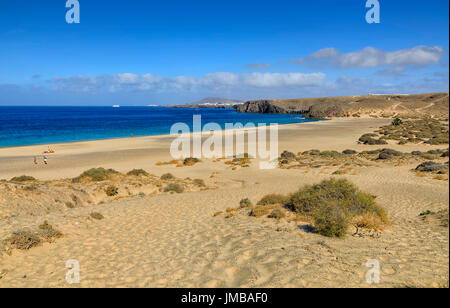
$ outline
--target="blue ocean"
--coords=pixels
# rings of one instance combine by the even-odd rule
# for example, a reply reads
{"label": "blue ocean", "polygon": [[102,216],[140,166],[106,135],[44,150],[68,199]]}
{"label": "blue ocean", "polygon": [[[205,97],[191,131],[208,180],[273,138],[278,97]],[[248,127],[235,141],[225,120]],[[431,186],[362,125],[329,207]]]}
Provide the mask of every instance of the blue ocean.
{"label": "blue ocean", "polygon": [[252,114],[238,113],[232,109],[198,109],[151,107],[122,107],[118,108],[106,107],[0,107],[0,147],[7,147],[44,144],[49,145],[56,143],[119,138],[169,134],[171,126],[175,123],[180,122],[187,123],[192,129],[193,115],[202,115],[202,125],[211,122],[219,123],[223,129],[226,123],[264,123],[268,125],[271,123],[286,124],[312,121],[303,118],[299,115],[273,114]]}

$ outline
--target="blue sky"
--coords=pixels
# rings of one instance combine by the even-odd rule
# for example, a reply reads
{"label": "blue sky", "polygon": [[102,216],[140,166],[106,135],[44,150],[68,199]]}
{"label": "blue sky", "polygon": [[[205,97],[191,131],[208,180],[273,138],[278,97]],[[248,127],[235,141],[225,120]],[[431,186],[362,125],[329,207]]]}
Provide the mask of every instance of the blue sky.
{"label": "blue sky", "polygon": [[149,1],[79,0],[81,23],[67,24],[65,0],[0,0],[0,105],[134,105],[186,103],[211,96],[245,99],[274,98],[292,98],[380,93],[413,93],[448,91],[449,1],[399,0],[379,0],[381,11],[381,24],[367,24],[365,0],[269,1],[262,0],[192,1]]}

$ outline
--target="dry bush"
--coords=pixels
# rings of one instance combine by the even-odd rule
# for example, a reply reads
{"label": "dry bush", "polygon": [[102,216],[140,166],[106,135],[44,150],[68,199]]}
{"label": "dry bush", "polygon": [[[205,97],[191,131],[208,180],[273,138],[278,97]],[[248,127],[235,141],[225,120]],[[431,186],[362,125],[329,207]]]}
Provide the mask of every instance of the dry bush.
{"label": "dry bush", "polygon": [[268,217],[271,218],[277,219],[281,219],[286,217],[286,214],[284,210],[280,208],[274,208],[271,212]]}
{"label": "dry bush", "polygon": [[268,216],[271,212],[271,211],[270,207],[266,206],[260,206],[262,205],[258,206],[257,206],[250,211],[249,216],[250,216],[258,218],[264,217]]}
{"label": "dry bush", "polygon": [[168,162],[158,162],[157,161],[156,166],[173,165],[177,165],[181,162],[178,160],[172,160]]}
{"label": "dry bush", "polygon": [[169,192],[182,193],[184,192],[184,188],[181,185],[177,184],[168,184],[164,190],[164,192]]}
{"label": "dry bush", "polygon": [[39,246],[42,242],[40,238],[36,233],[29,231],[19,231],[15,232],[8,238],[4,241],[4,245],[13,249],[24,250],[28,250],[34,247]]}
{"label": "dry bush", "polygon": [[94,212],[90,214],[90,217],[97,220],[103,220],[104,218],[104,217],[101,213],[95,212]]}
{"label": "dry bush", "polygon": [[110,197],[112,197],[118,195],[118,188],[116,186],[112,185],[108,186],[105,190],[106,195]]}
{"label": "dry bush", "polygon": [[370,229],[379,231],[383,231],[383,227],[382,227],[384,223],[378,216],[371,213],[367,213],[360,216],[354,217],[351,221],[354,226],[359,229],[359,228]]}
{"label": "dry bush", "polygon": [[149,175],[145,170],[141,169],[134,169],[130,171],[126,174],[128,175],[131,176],[138,176],[136,177],[143,176],[147,176]]}
{"label": "dry bush", "polygon": [[288,201],[288,197],[280,194],[270,194],[265,196],[256,204],[259,205],[268,205],[279,204],[283,205],[284,204]]}
{"label": "dry bush", "polygon": [[195,184],[202,187],[206,186],[205,181],[202,179],[195,179],[193,180],[194,184]]}
{"label": "dry bush", "polygon": [[169,180],[172,180],[176,178],[170,173],[165,173],[167,174],[163,174],[161,177],[161,180],[167,180],[165,181]]}
{"label": "dry bush", "polygon": [[194,166],[195,164],[200,162],[201,161],[197,158],[189,157],[191,158],[188,158],[184,159],[183,164],[185,166]]}
{"label": "dry bush", "polygon": [[39,230],[38,235],[47,242],[51,243],[52,242],[56,239],[62,237],[62,233],[59,231],[53,228],[52,224],[51,226],[46,220],[42,225],[39,226]]}

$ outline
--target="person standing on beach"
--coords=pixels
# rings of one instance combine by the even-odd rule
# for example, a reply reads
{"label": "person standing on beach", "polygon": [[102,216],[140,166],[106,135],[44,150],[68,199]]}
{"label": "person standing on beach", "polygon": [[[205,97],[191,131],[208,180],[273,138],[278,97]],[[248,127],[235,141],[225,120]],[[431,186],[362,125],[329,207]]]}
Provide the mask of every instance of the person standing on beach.
{"label": "person standing on beach", "polygon": [[43,160],[45,165],[49,164],[48,163],[47,157],[45,156],[44,155]]}
{"label": "person standing on beach", "polygon": [[35,155],[34,157],[34,163],[36,166],[37,163],[37,159]]}

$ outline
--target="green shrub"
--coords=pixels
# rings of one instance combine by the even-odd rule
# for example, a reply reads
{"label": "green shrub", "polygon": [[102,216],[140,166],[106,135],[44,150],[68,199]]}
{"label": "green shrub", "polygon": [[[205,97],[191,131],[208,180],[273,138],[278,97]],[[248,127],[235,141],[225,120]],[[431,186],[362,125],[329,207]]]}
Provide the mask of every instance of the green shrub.
{"label": "green shrub", "polygon": [[171,173],[165,173],[167,174],[163,174],[161,177],[162,180],[171,180],[175,178]]}
{"label": "green shrub", "polygon": [[318,233],[328,236],[335,236],[340,237],[346,233],[341,230],[349,225],[352,218],[368,214],[372,214],[384,223],[388,223],[389,221],[386,211],[375,203],[375,197],[360,191],[357,187],[345,179],[329,179],[315,185],[307,185],[291,195],[287,204],[288,208],[302,215],[313,217],[315,226]]}
{"label": "green shrub", "polygon": [[318,207],[314,213],[313,217],[314,223],[314,228],[317,233],[328,237],[332,237],[343,238],[346,234],[349,224],[349,220],[348,216],[345,211],[343,206],[337,201],[331,201]]}
{"label": "green shrub", "polygon": [[288,200],[288,198],[286,196],[278,194],[270,194],[265,196],[256,204],[259,205],[270,205],[277,204],[284,205]]}
{"label": "green shrub", "polygon": [[118,188],[115,186],[111,185],[107,187],[105,191],[107,196],[111,196],[110,197],[118,195]]}
{"label": "green shrub", "polygon": [[183,193],[184,192],[184,188],[181,185],[177,184],[169,184],[165,189],[165,190],[163,191],[168,192]]}
{"label": "green shrub", "polygon": [[147,176],[149,175],[145,170],[141,169],[134,169],[130,171],[127,174],[127,175],[132,176]]}
{"label": "green shrub", "polygon": [[24,182],[35,181],[36,179],[34,177],[30,176],[22,175],[24,176],[14,177],[9,181],[14,182]]}
{"label": "green shrub", "polygon": [[79,176],[78,177],[73,179],[72,182],[76,183],[81,181],[83,179],[89,179],[96,182],[104,181],[110,178],[112,176],[110,175],[118,174],[118,172],[112,169],[97,168],[93,168],[84,172]]}
{"label": "green shrub", "polygon": [[288,207],[300,214],[309,214],[311,213],[326,201],[337,200],[354,200],[358,192],[357,188],[350,182],[344,179],[338,180],[334,179],[322,181],[320,184],[312,185],[313,186],[307,185],[291,195],[287,204]]}

